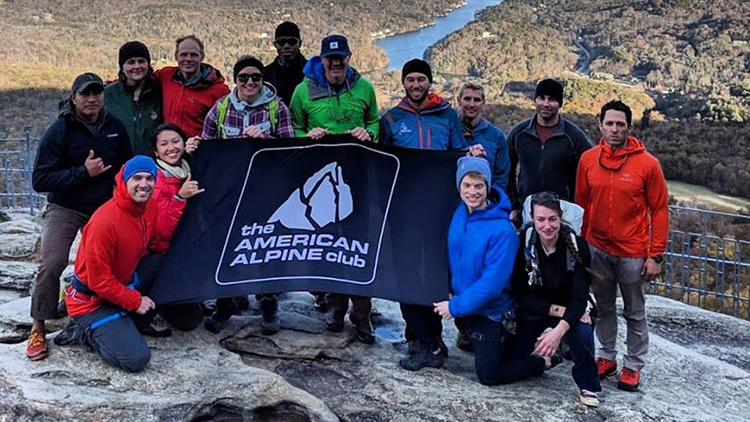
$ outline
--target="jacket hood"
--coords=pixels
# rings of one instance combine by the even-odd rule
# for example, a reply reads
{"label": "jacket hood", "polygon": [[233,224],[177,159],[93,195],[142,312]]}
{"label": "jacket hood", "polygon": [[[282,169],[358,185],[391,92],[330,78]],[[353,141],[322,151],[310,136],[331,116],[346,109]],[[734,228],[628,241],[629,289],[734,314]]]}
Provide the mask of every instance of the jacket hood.
{"label": "jacket hood", "polygon": [[201,71],[198,76],[188,81],[184,80],[180,72],[178,67],[175,68],[175,72],[173,78],[181,83],[185,86],[202,86],[206,87],[219,84],[223,84],[226,80],[219,70],[206,63],[202,63],[200,66]]}
{"label": "jacket hood", "polygon": [[[315,56],[308,60],[303,69],[303,74],[308,78],[321,87],[327,87],[328,83],[325,78],[324,67],[322,60],[319,56]],[[359,73],[349,65],[347,71],[346,79],[351,86],[359,77]]]}
{"label": "jacket hood", "polygon": [[429,93],[425,101],[424,107],[419,110],[414,109],[407,100],[407,97],[404,97],[399,104],[399,107],[407,111],[417,114],[428,114],[443,111],[450,108],[451,104],[446,100],[434,93]]}
{"label": "jacket hood", "polygon": [[600,142],[601,151],[600,156],[600,164],[606,168],[612,170],[619,170],[629,156],[642,153],[646,151],[645,145],[639,140],[634,137],[628,137],[626,144],[623,148],[618,148],[614,149],[607,144],[603,137]]}
{"label": "jacket hood", "polygon": [[237,94],[237,88],[235,87],[230,93],[230,99],[235,109],[239,112],[263,106],[277,98],[277,92],[275,87],[268,82],[264,82],[260,93],[252,103],[248,104],[247,102],[240,100]]}
{"label": "jacket hood", "polygon": [[[502,190],[492,187],[490,190],[488,197],[490,203],[487,208],[480,210],[476,210],[469,215],[469,219],[476,220],[509,220],[509,215],[512,209],[509,197]],[[465,210],[468,212],[466,206],[462,204]]]}
{"label": "jacket hood", "polygon": [[139,216],[144,213],[148,202],[141,204],[135,203],[128,193],[126,184],[123,178],[124,164],[115,177],[115,186],[113,194],[113,199],[118,207],[132,215]]}

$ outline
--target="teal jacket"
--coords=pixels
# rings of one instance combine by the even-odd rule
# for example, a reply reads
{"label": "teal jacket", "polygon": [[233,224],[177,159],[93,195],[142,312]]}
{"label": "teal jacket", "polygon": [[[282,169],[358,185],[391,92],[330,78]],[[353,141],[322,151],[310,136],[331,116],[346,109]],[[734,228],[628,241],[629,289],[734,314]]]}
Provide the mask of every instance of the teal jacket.
{"label": "teal jacket", "polygon": [[325,129],[331,134],[343,134],[357,127],[362,127],[370,133],[374,141],[378,138],[379,122],[380,118],[373,86],[355,70],[349,66],[345,83],[336,89],[330,86],[325,79],[323,65],[320,57],[316,56],[308,61],[303,70],[305,77],[302,83],[297,86],[292,97],[290,108],[296,136],[305,137],[310,130],[317,127]]}
{"label": "teal jacket", "polygon": [[162,114],[162,95],[160,87],[154,79],[148,77],[139,98],[138,102],[133,102],[133,89],[127,86],[122,79],[107,86],[104,91],[106,108],[109,113],[121,121],[127,129],[134,155],[144,155],[153,157],[152,137],[157,126],[163,121]]}

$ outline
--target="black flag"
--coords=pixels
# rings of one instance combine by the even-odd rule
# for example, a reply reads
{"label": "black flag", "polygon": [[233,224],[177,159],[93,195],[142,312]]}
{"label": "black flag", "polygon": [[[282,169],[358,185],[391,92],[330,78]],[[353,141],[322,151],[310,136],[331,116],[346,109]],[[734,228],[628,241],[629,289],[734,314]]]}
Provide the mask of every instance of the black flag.
{"label": "black flag", "polygon": [[455,179],[457,153],[406,149],[359,142],[348,136],[338,136],[319,141],[303,138],[280,140],[235,140],[204,142],[193,158],[192,176],[207,191],[189,200],[150,295],[158,303],[191,302],[215,298],[288,291],[318,291],[384,298],[406,303],[427,304],[448,298],[449,278],[446,239],[447,229],[458,200]]}

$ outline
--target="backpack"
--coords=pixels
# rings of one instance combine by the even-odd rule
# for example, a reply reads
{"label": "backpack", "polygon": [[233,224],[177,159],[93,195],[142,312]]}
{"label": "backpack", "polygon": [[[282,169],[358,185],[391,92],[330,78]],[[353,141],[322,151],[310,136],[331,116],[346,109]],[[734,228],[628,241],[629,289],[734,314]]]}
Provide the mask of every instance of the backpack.
{"label": "backpack", "polygon": [[[218,114],[216,123],[218,134],[220,139],[225,139],[224,128],[224,124],[226,120],[226,117],[231,100],[229,94],[219,101],[217,108]],[[278,96],[266,105],[272,130],[275,128],[278,120],[279,101]]]}

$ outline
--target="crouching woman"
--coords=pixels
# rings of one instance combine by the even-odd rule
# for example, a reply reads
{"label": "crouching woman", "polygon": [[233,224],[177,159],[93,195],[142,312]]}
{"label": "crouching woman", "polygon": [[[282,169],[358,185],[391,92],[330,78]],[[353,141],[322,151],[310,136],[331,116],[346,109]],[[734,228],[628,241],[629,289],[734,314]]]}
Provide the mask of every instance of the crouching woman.
{"label": "crouching woman", "polygon": [[513,330],[512,310],[514,306],[510,291],[510,281],[519,241],[509,218],[511,205],[506,194],[498,189],[490,189],[491,175],[489,164],[483,157],[463,157],[459,159],[456,180],[462,202],[453,215],[448,234],[448,251],[450,264],[452,296],[450,300],[434,304],[434,311],[446,319],[457,317],[464,318],[475,352],[475,368],[477,377],[482,384],[491,385],[508,383],[540,375],[553,365],[551,357],[529,355],[510,360],[506,352],[506,343]]}
{"label": "crouching woman", "polygon": [[[565,221],[561,202],[553,192],[542,192],[533,196],[531,202],[531,218],[534,224],[523,230],[512,282],[512,293],[518,305],[518,334],[513,340],[511,347],[513,356],[526,356],[532,353],[543,356],[556,356],[562,341],[568,344],[574,363],[572,375],[580,391],[580,401],[585,405],[594,407],[599,405],[598,394],[601,388],[594,356],[594,344],[591,312],[596,308],[589,306],[590,255],[587,243],[573,232],[572,226]],[[568,215],[575,212],[576,204],[565,203]]]}

